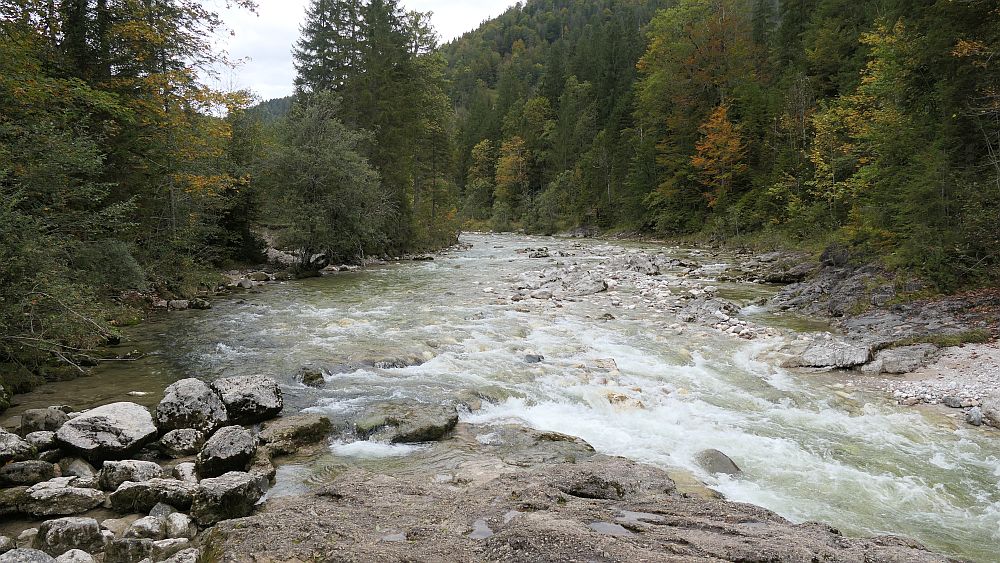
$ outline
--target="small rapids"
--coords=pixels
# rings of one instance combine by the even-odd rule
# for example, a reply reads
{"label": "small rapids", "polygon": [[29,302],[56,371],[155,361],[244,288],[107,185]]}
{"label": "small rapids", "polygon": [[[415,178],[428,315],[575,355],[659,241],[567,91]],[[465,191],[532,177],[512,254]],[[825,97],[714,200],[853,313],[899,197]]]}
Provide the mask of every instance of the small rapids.
{"label": "small rapids", "polygon": [[[1000,442],[980,429],[965,426],[935,412],[898,407],[881,397],[842,385],[835,374],[799,374],[780,369],[770,355],[797,331],[819,326],[815,321],[782,317],[749,302],[768,293],[766,287],[719,283],[721,295],[737,301],[743,317],[786,330],[784,337],[747,341],[693,325],[679,331],[678,319],[644,305],[640,294],[623,284],[610,292],[573,301],[530,300],[512,305],[507,299],[515,278],[558,261],[590,268],[634,247],[699,261],[699,252],[634,245],[507,236],[468,235],[472,250],[451,253],[430,262],[402,263],[279,285],[215,304],[214,311],[176,313],[136,329],[133,343],[151,354],[140,362],[107,366],[80,382],[49,386],[46,395],[26,400],[49,404],[86,401],[131,400],[154,405],[164,384],[184,376],[216,377],[252,373],[271,376],[283,383],[287,406],[346,420],[375,403],[402,400],[441,402],[473,389],[488,399],[480,409],[462,413],[462,421],[474,424],[514,422],[580,437],[602,452],[691,472],[731,500],[761,505],[797,522],[814,520],[831,524],[847,534],[897,534],[912,537],[936,549],[973,560],[996,561],[1000,548]],[[336,440],[329,456],[280,468],[277,494],[303,492],[318,474],[335,473],[352,464],[373,468],[423,463],[444,474],[460,455],[442,450],[445,444],[406,446]],[[726,453],[744,470],[739,478],[708,474],[694,461],[697,453],[710,447]],[[318,390],[301,385],[294,376],[305,365],[322,367],[327,384]],[[564,258],[532,259],[516,250],[540,246],[565,253]],[[129,391],[152,392],[150,396],[123,397]]]}

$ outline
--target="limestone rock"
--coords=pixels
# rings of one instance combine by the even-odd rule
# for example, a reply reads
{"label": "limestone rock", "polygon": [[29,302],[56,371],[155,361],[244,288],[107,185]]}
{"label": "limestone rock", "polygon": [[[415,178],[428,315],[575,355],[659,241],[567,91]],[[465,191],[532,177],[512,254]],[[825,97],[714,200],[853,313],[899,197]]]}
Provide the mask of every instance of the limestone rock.
{"label": "limestone rock", "polygon": [[281,390],[273,379],[261,376],[239,376],[215,380],[211,386],[219,395],[226,408],[231,422],[238,424],[251,424],[267,420],[276,416],[280,413],[283,407],[283,399]]}
{"label": "limestone rock", "polygon": [[191,541],[186,538],[169,538],[161,540],[154,541],[152,545],[152,551],[151,553],[153,561],[163,561],[172,556],[190,547]]}
{"label": "limestone rock", "polygon": [[203,432],[192,428],[182,428],[173,430],[165,434],[160,440],[160,449],[167,455],[174,458],[179,458],[197,454],[205,442],[205,436]]}
{"label": "limestone rock", "polygon": [[55,558],[55,563],[95,563],[94,557],[85,551],[78,549],[72,549]]}
{"label": "limestone rock", "polygon": [[151,557],[153,549],[153,541],[149,539],[127,538],[120,538],[109,542],[105,549],[105,563],[137,563],[143,560]]}
{"label": "limestone rock", "polygon": [[395,443],[407,443],[433,441],[438,440],[455,427],[458,421],[458,414],[454,405],[439,405],[414,403],[389,403],[381,405],[372,410],[367,417],[355,423],[356,431],[360,437]]}
{"label": "limestone rock", "polygon": [[27,548],[17,548],[0,555],[0,563],[51,563],[55,561],[53,557],[39,550]]}
{"label": "limestone rock", "polygon": [[198,532],[198,528],[191,517],[180,512],[176,512],[167,516],[165,520],[167,538],[181,538],[194,539]]}
{"label": "limestone rock", "polygon": [[742,473],[742,471],[733,460],[719,450],[713,449],[708,449],[700,452],[695,456],[695,462],[706,471],[712,474],[723,474],[732,476],[736,476]]}
{"label": "limestone rock", "polygon": [[10,463],[0,468],[0,486],[8,487],[17,486],[30,486],[60,476],[58,472],[58,466],[53,464],[38,460],[30,460]]}
{"label": "limestone rock", "polygon": [[286,455],[292,453],[300,447],[322,441],[332,432],[333,426],[330,420],[326,417],[314,414],[301,414],[276,419],[265,424],[259,436],[261,441],[269,446],[275,455]]}
{"label": "limestone rock", "polygon": [[175,466],[173,470],[173,476],[177,479],[185,482],[197,484],[198,478],[196,468],[196,464],[192,462],[184,462],[186,463],[181,463]]}
{"label": "limestone rock", "polygon": [[252,513],[254,507],[263,495],[259,482],[254,476],[244,472],[229,472],[219,477],[202,480],[193,501],[191,515],[201,526],[210,526],[215,524],[219,521],[247,516]]}
{"label": "limestone rock", "polygon": [[36,516],[58,516],[71,515],[85,512],[105,502],[105,495],[100,491],[90,488],[74,487],[75,477],[60,477],[31,486],[25,491],[24,496],[19,508],[22,512]]}
{"label": "limestone rock", "polygon": [[13,461],[27,460],[33,458],[36,452],[35,448],[15,434],[0,429],[0,465]]}
{"label": "limestone rock", "polygon": [[146,516],[137,520],[130,525],[123,535],[124,538],[135,538],[140,539],[145,538],[155,540],[165,539],[167,535],[165,523],[165,519],[155,516]]}
{"label": "limestone rock", "polygon": [[164,397],[158,405],[155,412],[156,426],[163,432],[184,428],[191,428],[210,434],[229,421],[225,406],[217,394],[203,381],[193,378],[178,380],[166,388]]}
{"label": "limestone rock", "polygon": [[27,434],[24,438],[29,444],[35,447],[37,451],[41,452],[51,450],[57,447],[54,431],[35,431]]}
{"label": "limestone rock", "polygon": [[198,485],[178,480],[158,478],[143,482],[125,482],[114,492],[110,496],[111,507],[119,513],[148,513],[158,502],[168,504],[180,510],[186,510],[190,508],[193,496]]}
{"label": "limestone rock", "polygon": [[138,482],[144,482],[162,476],[163,470],[158,464],[146,461],[130,460],[123,461],[109,461],[104,463],[100,472],[99,483],[102,490],[115,491],[123,483],[127,481]]}
{"label": "limestone rock", "polygon": [[206,442],[198,456],[196,462],[197,473],[201,478],[218,476],[229,471],[246,471],[257,447],[256,438],[249,432],[241,426],[229,426],[219,430]]}
{"label": "limestone rock", "polygon": [[104,542],[100,526],[94,518],[68,517],[47,521],[41,524],[38,533],[34,538],[33,547],[54,556],[58,556],[72,549],[78,549],[90,552],[95,552],[103,549]]}
{"label": "limestone rock", "polygon": [[56,407],[49,407],[44,409],[27,409],[21,416],[20,430],[22,435],[26,435],[33,432],[40,431],[57,431],[69,418],[67,414],[62,410]]}
{"label": "limestone rock", "polygon": [[147,409],[137,404],[128,402],[119,402],[105,405],[86,411],[65,423],[56,433],[57,441],[67,448],[78,452],[92,462],[107,459],[120,459],[140,449],[156,437],[157,430]]}
{"label": "limestone rock", "polygon": [[798,357],[786,362],[785,367],[846,368],[853,368],[867,363],[871,356],[871,347],[863,344],[839,339],[830,339],[816,342],[812,344]]}

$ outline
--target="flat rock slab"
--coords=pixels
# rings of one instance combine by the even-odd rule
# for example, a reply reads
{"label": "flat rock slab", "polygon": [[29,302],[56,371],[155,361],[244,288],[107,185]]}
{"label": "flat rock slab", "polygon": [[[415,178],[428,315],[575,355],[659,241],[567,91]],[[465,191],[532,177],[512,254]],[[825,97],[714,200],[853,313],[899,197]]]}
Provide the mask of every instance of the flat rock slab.
{"label": "flat rock slab", "polygon": [[333,431],[333,425],[327,417],[313,414],[303,414],[278,418],[265,424],[260,433],[259,437],[261,441],[269,446],[275,455],[286,455],[294,452],[297,448],[319,442],[326,438]]}
{"label": "flat rock slab", "polygon": [[404,403],[385,403],[374,408],[365,416],[354,424],[359,437],[392,443],[409,443],[433,441],[439,440],[455,427],[458,421],[458,414],[454,405],[441,405],[408,402]]}
{"label": "flat rock slab", "polygon": [[74,477],[61,477],[33,485],[25,491],[17,507],[21,512],[35,516],[62,516],[82,513],[101,505],[105,500],[105,494],[97,489],[73,486],[78,478]]}
{"label": "flat rock slab", "polygon": [[791,359],[785,363],[785,367],[841,368],[848,369],[863,365],[871,359],[871,346],[860,343],[837,339],[830,339],[812,343],[797,357]]}
{"label": "flat rock slab", "polygon": [[0,465],[4,464],[13,460],[26,460],[31,459],[34,455],[36,450],[32,445],[15,434],[0,429]]}
{"label": "flat rock slab", "polygon": [[78,452],[90,461],[97,461],[107,459],[121,459],[135,452],[156,438],[157,430],[149,411],[143,406],[128,402],[119,402],[102,406],[86,411],[62,425],[56,433],[56,438],[59,443],[69,449]]}
{"label": "flat rock slab", "polygon": [[281,390],[273,379],[260,376],[239,376],[215,380],[210,386],[217,392],[225,406],[231,421],[236,424],[252,424],[273,418],[279,414],[283,407],[283,399]]}
{"label": "flat rock slab", "polygon": [[160,503],[166,504],[183,511],[190,508],[194,493],[197,489],[197,484],[173,479],[162,479],[158,478],[143,482],[125,482],[116,491],[111,494],[109,499],[112,507],[115,511],[123,514],[138,513],[147,513],[155,506]]}

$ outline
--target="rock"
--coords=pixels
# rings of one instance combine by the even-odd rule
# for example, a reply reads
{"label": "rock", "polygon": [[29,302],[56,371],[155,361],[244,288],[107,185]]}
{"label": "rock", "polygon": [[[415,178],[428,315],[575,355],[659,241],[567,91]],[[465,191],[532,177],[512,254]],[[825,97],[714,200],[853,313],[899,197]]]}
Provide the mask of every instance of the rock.
{"label": "rock", "polygon": [[153,541],[149,539],[129,538],[120,538],[112,541],[106,546],[104,563],[137,563],[143,560],[151,557],[153,549]]}
{"label": "rock", "polygon": [[248,516],[252,513],[254,507],[263,495],[263,491],[255,477],[245,472],[229,472],[219,477],[202,480],[192,503],[191,516],[202,526],[211,526],[223,520]]}
{"label": "rock", "polygon": [[140,539],[145,538],[155,540],[163,539],[167,537],[165,522],[164,518],[153,516],[146,516],[137,520],[130,525],[123,535],[124,538],[136,538]]}
{"label": "rock", "polygon": [[25,513],[35,516],[61,516],[82,513],[101,505],[105,500],[105,495],[100,491],[90,488],[74,487],[74,482],[79,478],[73,477],[60,477],[31,486],[25,491],[23,500],[19,508]]}
{"label": "rock", "polygon": [[643,274],[651,276],[659,275],[660,273],[659,267],[647,256],[643,255],[631,255],[626,261],[626,265],[627,269]]}
{"label": "rock", "polygon": [[51,450],[57,447],[54,431],[35,431],[27,434],[24,439],[31,445],[35,447],[38,452],[41,452]]}
{"label": "rock", "polygon": [[852,368],[867,363],[871,355],[871,348],[865,344],[836,339],[814,342],[798,357],[785,363],[785,367],[846,368]]}
{"label": "rock", "polygon": [[94,557],[85,551],[78,549],[72,549],[55,558],[55,563],[94,563],[95,561]]}
{"label": "rock", "polygon": [[91,461],[110,459],[120,459],[140,449],[156,437],[157,429],[148,410],[138,404],[127,402],[117,402],[86,411],[65,423],[56,433],[57,441],[68,449],[79,452],[82,456]]}
{"label": "rock", "polygon": [[947,407],[956,409],[963,408],[963,402],[960,398],[953,396],[946,396],[942,398],[942,403]]}
{"label": "rock", "polygon": [[332,432],[333,426],[330,420],[326,417],[314,414],[302,414],[298,415],[282,417],[269,422],[264,425],[259,436],[261,441],[269,446],[274,455],[286,455],[292,453],[301,447],[322,441]]}
{"label": "rock", "polygon": [[0,555],[0,563],[50,563],[56,560],[53,557],[41,551],[28,548],[17,548]]}
{"label": "rock", "polygon": [[19,461],[28,460],[34,457],[36,453],[35,448],[15,434],[0,429],[0,466],[11,461]]}
{"label": "rock", "polygon": [[109,531],[116,537],[121,537],[130,526],[143,516],[136,514],[119,518],[107,519],[101,522],[102,529]]}
{"label": "rock", "polygon": [[196,548],[189,548],[178,552],[171,557],[163,561],[163,563],[198,563],[200,556],[200,551]]}
{"label": "rock", "polygon": [[12,462],[0,468],[0,486],[8,487],[17,486],[30,486],[60,476],[57,472],[59,466],[39,460],[30,460],[32,461]]}
{"label": "rock", "polygon": [[198,532],[198,529],[192,518],[182,513],[176,512],[167,516],[165,521],[167,537],[172,538],[181,538],[194,539]]}
{"label": "rock", "polygon": [[225,406],[215,391],[207,384],[199,379],[190,378],[177,381],[166,388],[164,397],[156,408],[155,417],[157,427],[163,432],[184,428],[193,428],[208,435],[229,422],[229,417]]}
{"label": "rock", "polygon": [[61,460],[65,458],[67,454],[64,450],[57,448],[55,449],[47,450],[38,454],[38,459],[52,463],[57,464]]}
{"label": "rock", "polygon": [[248,290],[253,288],[254,284],[251,280],[246,278],[242,278],[237,282],[236,287],[242,289]]}
{"label": "rock", "polygon": [[58,408],[53,407],[42,409],[30,409],[21,414],[21,419],[20,430],[22,435],[26,435],[33,432],[40,431],[57,431],[69,418],[67,414]]}
{"label": "rock", "polygon": [[15,543],[13,539],[7,536],[0,535],[0,554],[7,553],[15,548]]}
{"label": "rock", "polygon": [[163,519],[170,515],[178,512],[177,509],[170,505],[163,503],[157,503],[149,512],[149,516],[155,517]]}
{"label": "rock", "polygon": [[218,476],[229,471],[246,471],[257,447],[257,442],[255,437],[241,426],[228,426],[217,431],[205,444],[198,456],[196,462],[197,473],[201,478]]}
{"label": "rock", "polygon": [[536,354],[528,354],[524,356],[524,361],[529,364],[535,364],[540,363],[545,360],[544,356]]}
{"label": "rock", "polygon": [[165,454],[174,458],[179,458],[197,454],[205,442],[205,435],[201,431],[191,428],[174,429],[165,434],[159,441],[160,450]]}
{"label": "rock", "polygon": [[247,276],[251,281],[260,282],[266,282],[271,280],[270,276],[265,272],[260,271],[251,273]]}
{"label": "rock", "polygon": [[59,460],[59,465],[63,476],[70,476],[88,479],[98,476],[98,471],[87,461],[79,458],[71,457],[67,457]]}
{"label": "rock", "polygon": [[88,552],[102,551],[104,542],[100,526],[96,520],[92,518],[69,517],[46,521],[39,528],[38,534],[34,538],[33,547],[55,557],[73,549],[78,549]]}
{"label": "rock", "polygon": [[190,301],[190,308],[196,310],[208,310],[212,308],[211,302],[205,299],[201,298],[196,298],[191,300]]}
{"label": "rock", "polygon": [[357,434],[363,438],[370,438],[391,443],[407,443],[433,441],[440,439],[457,424],[458,414],[454,405],[437,405],[414,403],[389,403],[378,406],[365,418],[355,423]]}
{"label": "rock", "polygon": [[197,488],[195,484],[172,479],[158,479],[141,482],[125,482],[114,492],[110,496],[111,508],[120,513],[148,513],[157,503],[164,503],[173,506],[179,510],[186,510],[190,508],[193,496]]}
{"label": "rock", "polygon": [[170,300],[168,303],[168,308],[172,310],[184,311],[190,308],[190,302],[187,300]]}
{"label": "rock", "polygon": [[1000,428],[1000,395],[992,395],[983,398],[979,407],[981,409],[983,422],[985,424],[996,428]]}
{"label": "rock", "polygon": [[162,561],[190,547],[190,540],[186,538],[171,538],[153,542],[152,551],[152,557],[153,561]]}
{"label": "rock", "polygon": [[29,546],[34,544],[34,540],[38,533],[39,529],[37,528],[31,528],[23,530],[18,536],[16,543],[20,546]]}
{"label": "rock", "polygon": [[247,471],[259,480],[262,489],[267,490],[277,475],[277,469],[273,462],[270,447],[262,447],[257,449]]}
{"label": "rock", "polygon": [[264,421],[276,416],[282,411],[283,401],[281,390],[273,379],[261,376],[239,376],[215,380],[211,386],[219,395],[228,413],[230,421],[236,424],[251,424]]}
{"label": "rock", "polygon": [[326,383],[322,369],[306,366],[299,369],[298,378],[304,385],[312,387],[321,387]]}
{"label": "rock", "polygon": [[563,280],[567,287],[567,291],[570,295],[580,297],[604,292],[608,290],[608,284],[604,279],[592,274],[588,274],[574,280]]}
{"label": "rock", "polygon": [[15,487],[11,488],[4,488],[0,489],[0,520],[6,519],[13,516],[21,513],[21,509],[25,499],[28,487]]}
{"label": "rock", "polygon": [[186,463],[181,463],[175,466],[173,470],[173,476],[177,479],[182,481],[196,484],[198,480],[196,469],[196,464],[192,462],[184,462]]}
{"label": "rock", "polygon": [[906,346],[882,350],[877,353],[873,362],[865,366],[872,365],[872,369],[862,370],[871,373],[906,374],[917,370],[937,351],[937,347],[931,344],[922,344],[920,345]]}
{"label": "rock", "polygon": [[984,416],[982,411],[980,407],[972,407],[966,414],[966,422],[974,426],[982,426],[984,422]]}
{"label": "rock", "polygon": [[723,474],[733,476],[741,475],[742,471],[727,455],[716,449],[708,449],[700,452],[694,458],[695,462],[706,471],[712,474]]}
{"label": "rock", "polygon": [[100,473],[99,484],[103,490],[114,491],[125,481],[142,482],[161,477],[163,472],[162,468],[156,463],[146,461],[127,460],[123,461],[113,461],[105,462]]}
{"label": "rock", "polygon": [[541,300],[547,300],[552,299],[553,295],[551,291],[546,289],[540,289],[531,293],[530,296],[532,299]]}

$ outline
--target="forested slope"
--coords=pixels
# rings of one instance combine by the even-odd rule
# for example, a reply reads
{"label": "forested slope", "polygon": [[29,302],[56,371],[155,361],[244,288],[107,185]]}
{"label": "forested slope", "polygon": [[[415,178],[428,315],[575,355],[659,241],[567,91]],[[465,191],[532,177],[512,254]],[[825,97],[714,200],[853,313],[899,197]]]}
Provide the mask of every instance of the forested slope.
{"label": "forested slope", "polygon": [[993,1],[856,0],[530,0],[442,48],[449,63],[450,93],[458,114],[456,182],[462,186],[465,217],[500,228],[550,232],[582,226],[673,235],[696,233],[723,239],[764,236],[823,244],[836,242],[934,279],[942,288],[989,279],[996,269],[1000,209],[1000,7]]}

